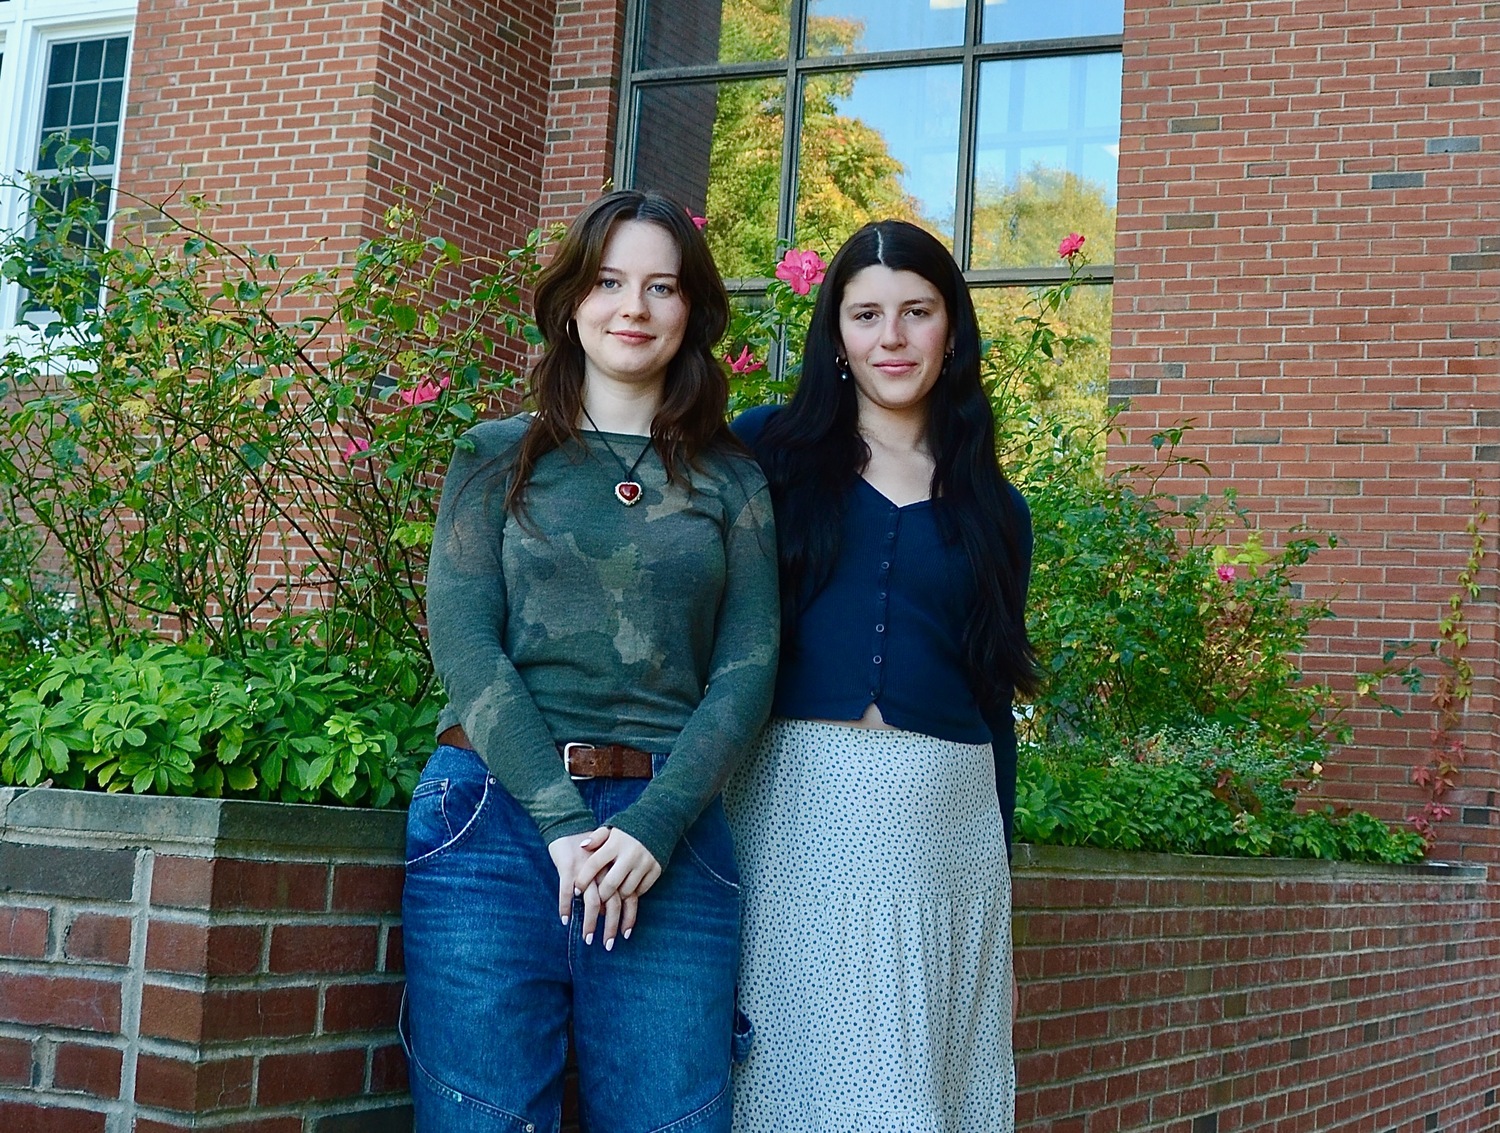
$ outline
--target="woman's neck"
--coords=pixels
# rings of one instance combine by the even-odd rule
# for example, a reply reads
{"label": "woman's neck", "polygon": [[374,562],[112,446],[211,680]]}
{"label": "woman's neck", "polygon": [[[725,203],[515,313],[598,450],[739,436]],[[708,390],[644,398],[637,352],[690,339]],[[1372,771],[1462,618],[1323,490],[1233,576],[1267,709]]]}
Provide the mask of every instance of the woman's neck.
{"label": "woman's neck", "polygon": [[586,378],[583,391],[583,404],[586,415],[578,424],[585,428],[596,428],[601,431],[650,437],[654,420],[663,399],[663,383],[631,384],[614,382],[591,375]]}
{"label": "woman's neck", "polygon": [[899,410],[885,409],[861,398],[859,407],[858,430],[868,444],[896,453],[907,452],[929,455],[926,405]]}

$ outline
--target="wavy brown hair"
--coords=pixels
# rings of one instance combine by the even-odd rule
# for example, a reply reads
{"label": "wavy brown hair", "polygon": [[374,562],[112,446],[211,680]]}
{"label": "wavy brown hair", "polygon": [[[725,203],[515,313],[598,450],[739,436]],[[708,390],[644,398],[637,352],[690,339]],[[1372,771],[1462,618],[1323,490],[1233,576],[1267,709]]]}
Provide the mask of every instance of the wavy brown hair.
{"label": "wavy brown hair", "polygon": [[585,354],[570,328],[576,308],[596,282],[608,238],[618,223],[635,220],[656,224],[673,238],[682,255],[678,283],[690,311],[682,345],[668,365],[663,400],[651,425],[651,438],[671,482],[682,483],[705,451],[741,449],[725,423],[729,382],[712,349],[727,330],[730,302],[705,239],[683,207],[660,193],[625,190],[608,194],[587,208],[572,225],[549,264],[539,275],[535,291],[535,317],[546,347],[529,373],[529,398],[535,414],[523,437],[506,461],[505,509],[515,516],[524,514],[526,488],[540,458],[570,440],[579,441],[585,379]]}

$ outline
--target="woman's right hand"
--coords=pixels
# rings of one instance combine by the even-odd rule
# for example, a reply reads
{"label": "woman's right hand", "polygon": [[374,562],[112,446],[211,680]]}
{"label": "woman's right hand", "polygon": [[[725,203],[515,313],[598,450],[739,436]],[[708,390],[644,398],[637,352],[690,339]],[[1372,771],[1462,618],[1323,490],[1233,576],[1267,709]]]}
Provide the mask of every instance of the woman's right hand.
{"label": "woman's right hand", "polygon": [[590,851],[584,848],[596,832],[560,837],[547,844],[549,853],[559,877],[558,909],[562,925],[569,925],[575,895],[583,895],[586,913],[593,912],[592,916],[585,915],[585,944],[593,944],[593,926],[600,911],[605,913],[605,948],[612,951],[616,932],[622,917],[623,901],[618,892],[605,901],[600,900],[597,882],[590,882],[582,893],[575,888],[575,880],[583,864],[590,856]]}

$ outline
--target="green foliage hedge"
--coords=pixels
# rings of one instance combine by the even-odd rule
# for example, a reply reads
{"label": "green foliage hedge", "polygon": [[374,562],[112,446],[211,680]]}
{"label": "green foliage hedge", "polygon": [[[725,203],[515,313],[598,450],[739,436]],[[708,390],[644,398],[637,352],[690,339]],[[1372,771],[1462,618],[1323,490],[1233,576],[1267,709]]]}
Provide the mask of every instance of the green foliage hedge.
{"label": "green foliage hedge", "polygon": [[[442,470],[457,436],[515,379],[498,361],[502,341],[528,332],[518,304],[539,241],[486,264],[470,263],[403,205],[343,273],[306,270],[217,243],[194,222],[157,213],[158,235],[102,245],[92,194],[33,196],[30,226],[0,242],[0,271],[54,313],[35,342],[0,351],[0,393],[21,406],[0,428],[0,782],[382,806],[404,803],[430,746],[439,695],[420,631],[422,575]],[[1298,657],[1311,626],[1329,610],[1294,595],[1293,575],[1323,541],[1302,532],[1271,549],[1232,495],[1179,499],[1166,491],[1182,432],[1163,433],[1153,467],[1103,472],[1103,435],[1040,409],[1030,396],[1081,341],[1063,329],[1085,263],[1072,255],[1068,282],[1035,293],[1024,314],[989,345],[986,370],[1006,466],[1031,501],[1037,546],[1028,622],[1048,676],[1046,691],[1023,710],[1018,832],[1033,841],[1193,853],[1274,854],[1396,861],[1420,857],[1422,840],[1360,815],[1318,807],[1315,771],[1348,736],[1337,696],[1299,676]],[[787,394],[799,374],[798,348],[814,296],[776,279],[764,297],[740,305],[724,347],[736,411]],[[272,536],[298,547],[272,591],[249,585]],[[66,589],[45,568],[47,548],[60,555]]]}

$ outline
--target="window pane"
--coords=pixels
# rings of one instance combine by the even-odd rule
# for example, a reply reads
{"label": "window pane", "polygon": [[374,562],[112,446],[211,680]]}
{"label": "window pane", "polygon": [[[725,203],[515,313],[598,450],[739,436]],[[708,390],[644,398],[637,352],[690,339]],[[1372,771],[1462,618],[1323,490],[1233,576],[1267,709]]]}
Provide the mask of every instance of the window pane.
{"label": "window pane", "polygon": [[101,77],[103,68],[104,43],[100,40],[89,40],[78,45],[77,68],[77,76],[79,80],[97,79]]}
{"label": "window pane", "polygon": [[71,100],[71,85],[51,86],[47,90],[44,104],[42,128],[48,130],[65,126],[69,123]]}
{"label": "window pane", "polygon": [[74,65],[77,54],[77,44],[60,44],[53,47],[49,66],[48,83],[70,83],[74,76]]}
{"label": "window pane", "polygon": [[971,264],[976,269],[1057,264],[1056,245],[1061,238],[1076,230],[1088,238],[1087,252],[1094,263],[1112,263],[1116,203],[1120,106],[1121,55],[1104,54],[987,62],[981,65]]}
{"label": "window pane", "polygon": [[[1104,285],[1076,287],[1053,321],[1058,330],[1077,339],[1058,353],[1055,360],[1039,359],[1026,373],[1019,374],[1019,394],[1030,404],[1044,412],[1055,413],[1071,423],[1102,429],[1106,411],[1111,318],[1112,287]],[[1031,303],[1031,288],[972,288],[981,334],[988,340],[1020,335],[1016,320],[1019,316],[1036,313]]]}
{"label": "window pane", "polygon": [[1119,35],[1123,33],[1123,0],[1048,0],[1044,3],[1037,0],[984,0],[982,23],[982,42],[993,43],[1086,36]]}
{"label": "window pane", "polygon": [[707,216],[705,232],[721,274],[732,277],[767,275],[777,258],[776,237],[784,127],[784,82],[778,79],[644,88],[640,94],[632,186],[666,192],[696,214]]}
{"label": "window pane", "polygon": [[924,226],[952,245],[955,189],[957,171],[961,69],[957,64],[813,75],[805,79],[799,156],[796,231],[799,245],[831,251],[864,222],[885,218],[907,219]]}
{"label": "window pane", "polygon": [[106,44],[105,60],[103,72],[105,78],[120,79],[124,76],[127,57],[127,47],[128,41],[126,37],[119,37],[108,40]]}
{"label": "window pane", "polygon": [[123,81],[110,81],[102,84],[102,88],[99,106],[98,119],[101,124],[113,124],[119,121],[123,95]]}
{"label": "window pane", "polygon": [[813,56],[914,49],[957,45],[963,42],[965,27],[965,0],[810,0],[808,22],[806,55]]}
{"label": "window pane", "polygon": [[790,39],[789,0],[643,0],[638,66],[643,69],[786,59]]}

